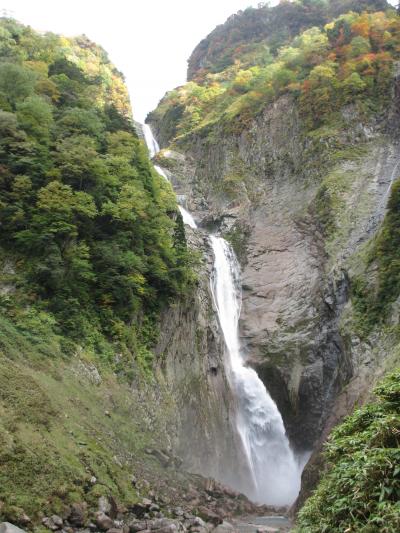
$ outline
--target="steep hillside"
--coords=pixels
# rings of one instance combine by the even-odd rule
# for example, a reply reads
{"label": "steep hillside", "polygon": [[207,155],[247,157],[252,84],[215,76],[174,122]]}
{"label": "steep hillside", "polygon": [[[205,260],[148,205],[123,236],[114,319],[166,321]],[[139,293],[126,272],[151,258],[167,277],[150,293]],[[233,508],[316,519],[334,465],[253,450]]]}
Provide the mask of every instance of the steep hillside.
{"label": "steep hillside", "polygon": [[16,267],[12,304],[21,306],[28,303],[36,309],[53,313],[60,331],[78,339],[90,337],[96,343],[94,331],[118,338],[128,347],[147,339],[127,339],[125,325],[140,317],[148,322],[170,298],[183,293],[190,277],[185,241],[175,199],[169,186],[154,171],[149,163],[146,150],[139,141],[133,127],[127,93],[122,77],[109,62],[104,51],[82,36],[72,40],[50,34],[40,35],[10,20],[3,20],[0,74],[1,130],[1,245]]}
{"label": "steep hillside", "polygon": [[[200,44],[191,60],[190,82],[166,94],[148,120],[164,147],[157,160],[171,171],[177,189],[202,226],[221,232],[233,245],[242,263],[243,303],[241,319],[242,342],[250,363],[255,367],[281,410],[292,444],[298,451],[317,449],[304,475],[304,489],[301,502],[317,484],[320,468],[319,447],[333,427],[360,402],[370,398],[373,383],[388,370],[399,364],[398,280],[397,257],[398,178],[400,174],[399,113],[399,19],[394,10],[374,11],[385,6],[368,3],[366,12],[358,1],[357,9],[343,14],[344,3],[284,2],[285,9],[322,9],[321,23],[292,36],[275,48],[257,25],[252,33],[252,20],[258,25],[267,11],[272,18],[280,16],[282,5],[245,12],[230,20],[207,37],[207,52]],[[244,46],[226,48],[228,60],[225,64],[215,42],[231,41],[232,28],[242,23]],[[246,34],[257,37],[247,46]]]}
{"label": "steep hillside", "polygon": [[[260,43],[269,47],[272,53],[291,42],[293,38],[306,29],[316,26],[322,26],[327,23],[333,18],[350,11],[356,12],[386,10],[389,6],[386,0],[340,0],[327,2],[323,0],[294,2],[286,1],[281,2],[274,8],[269,7],[267,3],[256,8],[249,7],[245,10],[231,16],[224,24],[219,26],[214,30],[195,48],[188,61],[188,80],[194,80],[203,79],[209,73],[220,72],[239,61],[243,65],[254,66],[254,58],[251,53],[256,50]],[[260,53],[259,60],[265,60]]]}
{"label": "steep hillside", "polygon": [[[0,19],[0,479],[0,518],[27,528],[37,528],[44,516],[58,515],[43,522],[48,529],[87,527],[97,509],[110,515],[92,527],[106,529],[139,517],[162,519],[161,512],[175,515],[183,529],[205,524],[194,521],[193,510],[217,523],[234,510],[255,510],[248,501],[184,472],[195,463],[197,471],[223,479],[228,465],[236,464],[235,476],[240,470],[230,412],[235,409],[224,373],[222,343],[215,317],[210,314],[209,267],[201,258],[208,248],[201,238],[193,239],[188,249],[184,228],[171,187],[151,166],[145,144],[136,136],[124,81],[103,50],[83,36],[71,39],[48,33],[42,35],[10,19]],[[144,527],[161,528],[163,523],[144,522]],[[141,505],[143,496],[151,499]]]}
{"label": "steep hillside", "polygon": [[375,390],[376,397],[375,401],[357,410],[333,431],[326,448],[327,472],[314,495],[309,499],[299,515],[298,532],[317,533],[324,531],[380,531],[388,533],[395,533],[400,527],[399,499],[400,495],[399,468],[400,449],[399,436],[399,424],[400,376],[398,371],[386,378]]}

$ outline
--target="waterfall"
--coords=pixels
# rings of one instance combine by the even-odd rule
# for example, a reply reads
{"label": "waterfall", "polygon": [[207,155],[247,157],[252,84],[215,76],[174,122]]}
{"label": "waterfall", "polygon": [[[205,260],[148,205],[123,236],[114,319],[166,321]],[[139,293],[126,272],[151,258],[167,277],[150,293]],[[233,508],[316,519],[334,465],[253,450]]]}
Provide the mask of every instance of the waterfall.
{"label": "waterfall", "polygon": [[277,407],[254,369],[247,366],[241,352],[238,331],[238,324],[241,306],[240,271],[237,260],[229,244],[223,238],[211,236],[211,242],[215,258],[212,290],[227,349],[232,384],[238,400],[238,412],[237,427],[245,449],[249,466],[252,474],[253,490],[249,496],[259,502],[274,505],[284,505],[293,503],[300,489],[301,466],[295,458],[286,436],[282,418]]}
{"label": "waterfall", "polygon": [[[152,133],[150,126],[144,124],[142,126],[146,144],[148,148],[151,159],[160,151],[159,145],[158,144]],[[188,225],[195,230],[197,227],[196,223],[192,215],[180,204],[178,207],[183,219],[184,224]],[[165,171],[158,165],[154,165],[155,170],[163,177],[168,181],[169,181],[168,177]]]}
{"label": "waterfall", "polygon": [[145,139],[146,144],[148,148],[150,156],[150,158],[153,158],[160,150],[159,146],[157,142],[152,133],[151,128],[147,124],[143,124],[142,127],[143,132]]}
{"label": "waterfall", "polygon": [[[293,503],[299,493],[302,465],[296,459],[290,447],[280,412],[254,369],[247,366],[241,350],[238,331],[238,324],[241,307],[240,270],[236,257],[231,247],[223,238],[211,235],[210,240],[214,255],[214,267],[211,288],[227,351],[227,372],[238,403],[238,409],[236,425],[246,455],[246,459],[251,476],[250,487],[247,494],[252,500],[271,505],[285,505]],[[144,132],[146,141],[152,158],[159,149],[149,126],[144,126]],[[197,227],[193,217],[183,206],[179,206],[184,222],[193,228]],[[160,167],[154,166],[158,173],[168,180],[166,173]]]}
{"label": "waterfall", "polygon": [[188,225],[192,228],[194,229],[197,228],[196,222],[194,220],[192,216],[183,206],[180,205],[178,206],[181,213],[184,224]]}
{"label": "waterfall", "polygon": [[156,165],[154,165],[155,170],[163,177],[168,181],[169,181],[169,180],[165,172],[160,166]]}

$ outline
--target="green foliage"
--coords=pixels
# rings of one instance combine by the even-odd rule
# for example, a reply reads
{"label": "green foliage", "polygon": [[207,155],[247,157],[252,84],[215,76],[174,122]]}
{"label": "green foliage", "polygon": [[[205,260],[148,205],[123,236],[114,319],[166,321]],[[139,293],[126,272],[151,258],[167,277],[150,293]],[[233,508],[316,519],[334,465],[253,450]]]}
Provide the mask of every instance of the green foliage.
{"label": "green foliage", "polygon": [[23,101],[17,104],[17,117],[19,126],[29,135],[31,136],[41,144],[46,144],[50,141],[51,135],[51,130],[53,125],[52,106],[46,102],[43,98],[36,96],[30,96]]}
{"label": "green foliage", "polygon": [[8,102],[14,110],[16,103],[23,100],[27,97],[33,94],[36,77],[32,71],[21,65],[10,63],[2,63],[0,66],[0,92],[7,103]]}
{"label": "green foliage", "polygon": [[386,378],[375,390],[377,400],[357,410],[333,431],[325,448],[325,452],[328,468],[314,494],[309,498],[299,514],[296,531],[300,533],[316,533],[336,531],[396,533],[400,528],[400,438],[400,369]]}
{"label": "green foliage", "polygon": [[391,192],[388,204],[388,211],[377,236],[371,241],[366,260],[367,266],[372,266],[377,273],[372,283],[366,276],[359,276],[352,279],[352,300],[355,310],[356,326],[361,336],[367,335],[374,327],[387,319],[391,310],[391,306],[400,295],[400,180],[396,180],[391,187]]}
{"label": "green foliage", "polygon": [[240,225],[236,225],[227,232],[224,236],[232,246],[238,258],[243,264],[246,259],[247,246],[248,238],[248,233],[245,228],[241,227]]}
{"label": "green foliage", "polygon": [[[140,334],[140,328],[148,316],[154,317],[170,299],[186,292],[191,282],[190,259],[185,242],[176,238],[181,228],[175,197],[171,189],[150,165],[146,150],[134,131],[127,92],[121,76],[110,63],[104,51],[83,37],[71,39],[50,34],[41,35],[11,20],[0,19],[0,246],[14,256],[17,267],[14,281],[17,291],[14,305],[7,301],[7,313],[15,315],[21,305],[42,312],[50,312],[55,317],[53,329],[81,342],[96,346],[105,342],[105,336],[139,361],[146,350],[150,351],[155,340]],[[127,334],[121,334],[121,326],[132,331],[136,341],[129,344]]]}

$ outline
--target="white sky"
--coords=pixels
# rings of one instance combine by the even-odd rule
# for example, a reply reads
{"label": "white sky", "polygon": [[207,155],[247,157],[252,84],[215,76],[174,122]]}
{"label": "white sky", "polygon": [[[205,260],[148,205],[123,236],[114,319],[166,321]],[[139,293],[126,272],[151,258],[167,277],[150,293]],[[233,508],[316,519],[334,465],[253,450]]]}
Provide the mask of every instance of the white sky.
{"label": "white sky", "polygon": [[130,90],[135,120],[143,121],[147,113],[156,107],[157,103],[166,91],[184,83],[186,76],[187,59],[195,46],[218,24],[222,23],[232,14],[251,5],[256,6],[258,1],[246,0],[51,0],[0,0],[0,16],[4,8],[16,19],[37,29],[72,36],[84,33],[92,40],[101,45],[108,53],[111,60],[125,75]]}
{"label": "white sky", "polygon": [[0,16],[5,8],[14,18],[37,29],[72,36],[84,33],[91,39],[101,45],[108,53],[114,63],[125,75],[131,95],[135,120],[143,121],[148,112],[155,108],[158,102],[166,91],[184,83],[186,76],[187,59],[195,46],[218,24],[222,23],[232,14],[249,6],[256,6],[260,0],[0,0]]}

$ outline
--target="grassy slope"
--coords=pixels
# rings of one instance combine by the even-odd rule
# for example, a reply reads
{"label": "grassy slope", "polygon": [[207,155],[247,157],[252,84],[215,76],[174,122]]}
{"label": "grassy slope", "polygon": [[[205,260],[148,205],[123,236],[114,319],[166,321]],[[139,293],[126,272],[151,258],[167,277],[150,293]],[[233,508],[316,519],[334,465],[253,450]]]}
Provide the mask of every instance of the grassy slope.
{"label": "grassy slope", "polygon": [[[93,357],[84,352],[67,357],[61,353],[59,339],[48,333],[34,335],[17,329],[8,319],[0,317],[0,503],[0,518],[18,522],[18,518],[24,511],[34,520],[39,518],[39,513],[62,512],[66,504],[84,500],[94,505],[99,495],[112,494],[120,502],[137,501],[138,494],[131,484],[132,475],[162,484],[164,475],[157,462],[144,453],[146,446],[155,445],[154,438],[160,438],[159,446],[165,447],[165,434],[156,417],[161,411],[167,419],[169,406],[161,401],[158,410],[151,402],[151,395],[146,394],[146,403],[141,402],[139,391],[133,391],[124,383],[120,383],[107,366],[101,369],[101,383],[97,383]],[[153,411],[153,421],[149,423],[148,414]],[[152,387],[149,383],[142,386],[143,391]],[[93,475],[98,479],[94,485],[90,481]]]}

